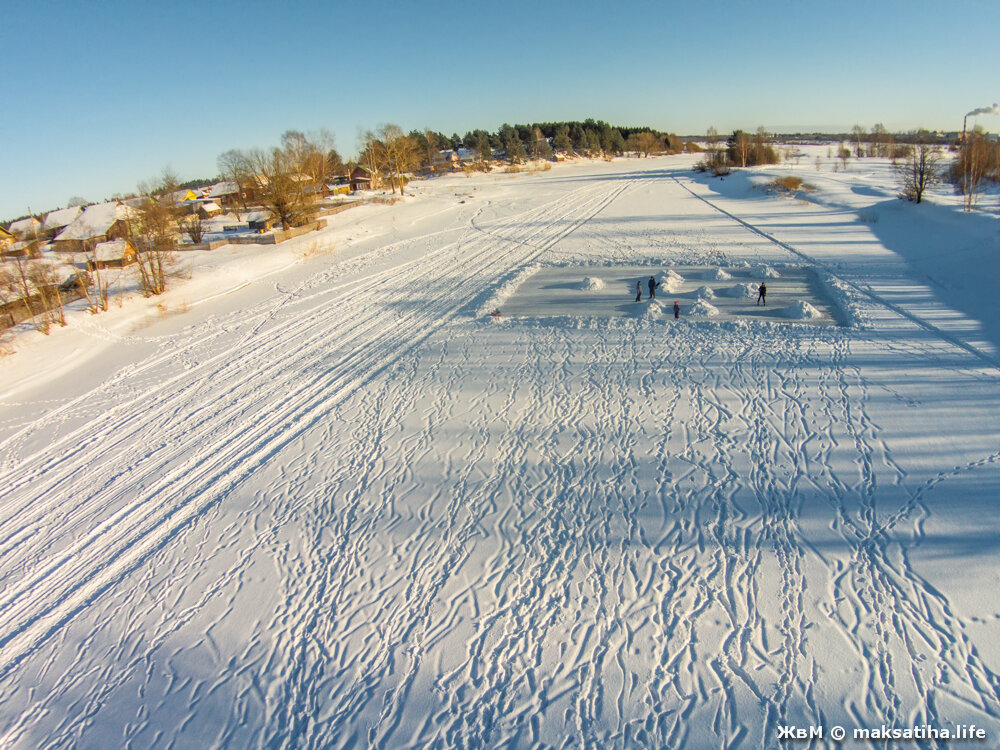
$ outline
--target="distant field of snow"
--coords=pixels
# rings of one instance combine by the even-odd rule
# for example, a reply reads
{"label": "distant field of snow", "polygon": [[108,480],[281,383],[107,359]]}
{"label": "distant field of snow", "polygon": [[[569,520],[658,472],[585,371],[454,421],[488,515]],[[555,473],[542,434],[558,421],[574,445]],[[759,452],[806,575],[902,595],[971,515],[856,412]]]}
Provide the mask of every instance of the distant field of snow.
{"label": "distant field of snow", "polygon": [[[280,245],[184,253],[172,290],[157,300],[134,299],[95,317],[79,311],[49,337],[23,332],[0,361],[0,745],[11,748],[72,747],[776,747],[782,724],[858,727],[975,724],[1000,738],[1000,510],[1000,331],[992,286],[1000,245],[996,214],[961,215],[943,187],[922,207],[897,201],[889,163],[865,159],[835,173],[823,146],[794,163],[713,179],[689,171],[695,157],[566,162],[539,174],[457,176],[416,183],[402,204],[364,206],[331,217],[327,228]],[[787,197],[754,188],[754,181],[791,173],[816,187]],[[665,285],[657,300],[634,303],[635,282],[653,275]],[[762,279],[775,291],[765,314],[753,304]],[[594,314],[605,298],[624,314]]]}

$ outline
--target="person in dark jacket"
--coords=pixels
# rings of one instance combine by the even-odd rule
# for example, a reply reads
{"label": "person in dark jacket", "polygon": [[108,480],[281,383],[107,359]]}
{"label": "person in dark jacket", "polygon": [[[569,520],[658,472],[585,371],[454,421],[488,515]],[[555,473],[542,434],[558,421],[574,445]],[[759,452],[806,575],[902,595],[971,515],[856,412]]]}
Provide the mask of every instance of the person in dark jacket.
{"label": "person in dark jacket", "polygon": [[678,301],[675,301],[673,306],[673,310],[675,319],[679,319],[680,307]]}
{"label": "person in dark jacket", "polygon": [[763,302],[764,306],[766,306],[766,296],[767,290],[766,285],[763,281],[759,286],[759,292],[757,301],[757,305],[759,305]]}
{"label": "person in dark jacket", "polygon": [[648,281],[649,295],[650,299],[655,299],[655,290],[658,284],[653,276],[651,276]]}
{"label": "person in dark jacket", "polygon": [[642,289],[641,285],[641,281],[637,281],[636,288],[636,297],[635,301],[637,302],[641,301],[641,293]]}

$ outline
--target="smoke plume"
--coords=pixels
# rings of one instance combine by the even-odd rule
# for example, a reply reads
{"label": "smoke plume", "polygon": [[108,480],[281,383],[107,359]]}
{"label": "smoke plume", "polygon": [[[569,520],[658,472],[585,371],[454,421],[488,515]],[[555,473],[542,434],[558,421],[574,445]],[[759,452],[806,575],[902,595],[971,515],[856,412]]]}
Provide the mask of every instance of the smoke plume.
{"label": "smoke plume", "polygon": [[995,103],[990,107],[984,107],[975,109],[967,113],[965,116],[966,117],[991,114],[1000,115],[1000,105]]}

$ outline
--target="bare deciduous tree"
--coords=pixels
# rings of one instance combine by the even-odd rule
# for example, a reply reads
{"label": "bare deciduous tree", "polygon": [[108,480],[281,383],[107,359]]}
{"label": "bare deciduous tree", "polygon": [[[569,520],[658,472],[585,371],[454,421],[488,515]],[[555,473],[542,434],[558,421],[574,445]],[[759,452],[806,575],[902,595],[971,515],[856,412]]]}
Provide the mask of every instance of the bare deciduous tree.
{"label": "bare deciduous tree", "polygon": [[227,181],[232,183],[236,186],[238,199],[244,211],[249,211],[248,198],[252,188],[254,175],[253,168],[249,156],[246,152],[236,149],[232,149],[221,154],[217,159],[217,163],[221,176]]}
{"label": "bare deciduous tree", "polygon": [[160,191],[159,186],[151,189],[148,185],[141,185],[140,189],[144,194],[144,198],[135,218],[129,222],[129,239],[135,248],[140,277],[145,296],[160,295],[166,290],[168,271],[174,261],[173,252],[177,246],[178,216],[177,209],[154,198]]}
{"label": "bare deciduous tree", "polygon": [[200,216],[195,215],[182,222],[180,226],[182,232],[188,236],[193,244],[200,244],[206,231],[206,226]]}
{"label": "bare deciduous tree", "polygon": [[415,152],[413,141],[404,133],[399,126],[392,124],[385,124],[380,127],[378,134],[378,141],[382,144],[388,176],[394,193],[398,184],[401,196],[404,190],[406,173],[412,168]]}
{"label": "bare deciduous tree", "polygon": [[1000,147],[989,142],[981,126],[976,126],[973,130],[965,133],[959,148],[958,157],[951,168],[951,180],[963,194],[963,206],[965,211],[971,211],[976,206],[983,183],[987,177],[997,172],[1000,167]]}
{"label": "bare deciduous tree", "polygon": [[909,155],[902,163],[896,165],[896,171],[901,187],[900,197],[916,203],[920,203],[926,190],[939,179],[939,172],[940,150],[938,146],[929,142],[929,134],[925,131],[917,131]]}
{"label": "bare deciduous tree", "polygon": [[860,124],[853,126],[852,130],[855,146],[854,153],[857,158],[862,158],[865,156],[864,141],[867,134],[865,128]]}

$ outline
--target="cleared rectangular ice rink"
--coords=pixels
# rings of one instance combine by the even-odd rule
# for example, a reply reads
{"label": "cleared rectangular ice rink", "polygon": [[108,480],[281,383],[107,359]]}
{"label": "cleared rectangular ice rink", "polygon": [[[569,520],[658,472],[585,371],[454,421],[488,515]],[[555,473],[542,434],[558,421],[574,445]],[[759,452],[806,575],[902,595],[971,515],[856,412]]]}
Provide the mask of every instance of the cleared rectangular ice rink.
{"label": "cleared rectangular ice rink", "polygon": [[[830,301],[815,273],[803,266],[731,267],[682,265],[670,266],[637,266],[618,266],[544,267],[525,280],[508,299],[501,311],[504,316],[525,317],[654,317],[658,314],[672,318],[674,301],[680,304],[680,317],[719,320],[745,319],[830,325],[838,325],[838,311]],[[763,281],[767,286],[766,304],[758,304],[758,286]],[[655,301],[650,301],[648,283],[651,276],[658,282]],[[641,289],[641,301],[635,302],[637,282]]]}

